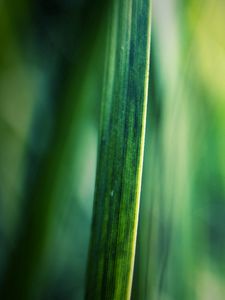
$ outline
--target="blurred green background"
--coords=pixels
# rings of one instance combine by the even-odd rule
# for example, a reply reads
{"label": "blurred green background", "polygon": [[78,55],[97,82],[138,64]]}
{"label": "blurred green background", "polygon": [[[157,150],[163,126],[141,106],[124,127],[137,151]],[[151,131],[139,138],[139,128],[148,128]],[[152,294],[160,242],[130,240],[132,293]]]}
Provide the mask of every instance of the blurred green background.
{"label": "blurred green background", "polygon": [[[85,272],[90,230],[96,166],[100,106],[104,64],[105,26],[103,1],[98,2],[101,8],[87,0],[11,1],[0,1],[0,273],[1,299],[5,299],[5,289],[16,286],[16,278],[28,269],[31,283],[29,294],[32,299],[84,299]],[[154,0],[152,12],[152,39],[149,99],[143,181],[132,299],[188,300],[223,300],[225,293],[225,154],[225,2],[221,0]],[[58,182],[48,194],[46,185]],[[56,161],[59,168],[52,167]],[[22,285],[28,279],[21,279]],[[23,266],[27,260],[29,266]]]}

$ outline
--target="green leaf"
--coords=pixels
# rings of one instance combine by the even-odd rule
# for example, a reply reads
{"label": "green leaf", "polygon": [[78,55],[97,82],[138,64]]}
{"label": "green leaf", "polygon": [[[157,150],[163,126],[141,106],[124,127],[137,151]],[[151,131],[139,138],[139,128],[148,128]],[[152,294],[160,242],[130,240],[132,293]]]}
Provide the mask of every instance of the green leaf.
{"label": "green leaf", "polygon": [[150,43],[150,27],[151,12],[149,0],[116,0],[112,9],[109,26],[105,76],[102,104],[102,117],[100,131],[99,151],[93,219],[87,276],[86,299],[129,299],[131,291],[139,206],[144,145],[148,85]]}

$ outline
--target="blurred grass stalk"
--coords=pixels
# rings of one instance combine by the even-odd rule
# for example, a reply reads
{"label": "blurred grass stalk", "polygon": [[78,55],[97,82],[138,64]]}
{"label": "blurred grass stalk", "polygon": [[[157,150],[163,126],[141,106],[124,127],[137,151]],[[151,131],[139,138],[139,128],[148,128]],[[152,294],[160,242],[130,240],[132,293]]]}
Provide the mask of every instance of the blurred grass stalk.
{"label": "blurred grass stalk", "polygon": [[149,0],[115,0],[109,19],[108,41],[106,58],[105,75],[102,104],[102,115],[100,132],[99,151],[93,216],[92,233],[89,252],[89,259],[87,271],[86,299],[129,299],[131,290],[138,218],[143,158],[148,87],[150,44],[150,28],[151,12]]}
{"label": "blurred grass stalk", "polygon": [[63,194],[68,184],[65,179],[69,177],[76,141],[76,131],[80,118],[79,116],[82,110],[83,92],[85,84],[85,80],[89,71],[89,66],[99,42],[99,37],[102,33],[102,26],[110,1],[99,0],[94,2],[88,0],[83,3],[82,9],[73,12],[76,17],[78,13],[80,18],[74,18],[74,23],[75,30],[73,54],[71,60],[59,61],[60,73],[59,79],[57,78],[51,91],[51,95],[56,106],[54,117],[54,126],[52,135],[47,149],[42,158],[38,169],[38,173],[32,186],[27,187],[27,192],[23,199],[24,213],[19,223],[20,230],[12,250],[9,254],[5,272],[0,292],[0,299],[18,299],[22,300],[39,298],[41,293],[40,280],[40,273],[42,270],[44,256],[54,213],[55,206],[60,197],[63,198]]}
{"label": "blurred grass stalk", "polygon": [[138,273],[137,277],[139,281],[136,289],[139,296],[133,299],[224,299],[224,216],[224,106],[224,84],[220,81],[225,71],[224,64],[225,60],[224,43],[224,19],[221,14],[225,3],[208,0],[204,4],[194,1],[156,0],[153,5],[153,33],[151,65],[151,83],[154,83],[151,95],[151,128],[150,137],[146,136],[147,140],[151,139],[150,145],[146,147],[146,157],[143,181],[143,189],[140,213],[138,255],[135,261]]}
{"label": "blurred grass stalk", "polygon": [[182,51],[180,34],[182,26],[179,22],[177,8],[173,0],[167,1],[162,0],[154,2],[153,30],[151,79],[151,106],[150,110],[151,122],[151,129],[147,138],[151,142],[147,146],[145,166],[143,181],[143,194],[140,213],[141,220],[139,230],[139,240],[137,262],[138,273],[137,277],[139,281],[137,285],[137,299],[157,299],[161,298],[176,299],[194,299],[192,291],[190,287],[194,277],[192,271],[193,262],[192,257],[193,250],[191,246],[190,197],[190,160],[189,156],[190,128],[190,110],[186,84],[181,62]]}

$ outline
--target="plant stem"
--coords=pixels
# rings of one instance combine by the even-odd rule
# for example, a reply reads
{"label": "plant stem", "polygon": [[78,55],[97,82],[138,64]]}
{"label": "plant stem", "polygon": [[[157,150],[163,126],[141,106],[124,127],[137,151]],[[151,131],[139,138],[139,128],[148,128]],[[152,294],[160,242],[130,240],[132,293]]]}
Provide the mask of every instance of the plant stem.
{"label": "plant stem", "polygon": [[149,58],[150,52],[150,21],[151,17],[150,0],[115,0],[110,18],[108,47],[106,58],[105,80],[102,103],[102,117],[100,131],[99,151],[92,230],[87,276],[86,299],[129,299],[131,291],[138,219],[144,146],[146,114],[148,91]]}

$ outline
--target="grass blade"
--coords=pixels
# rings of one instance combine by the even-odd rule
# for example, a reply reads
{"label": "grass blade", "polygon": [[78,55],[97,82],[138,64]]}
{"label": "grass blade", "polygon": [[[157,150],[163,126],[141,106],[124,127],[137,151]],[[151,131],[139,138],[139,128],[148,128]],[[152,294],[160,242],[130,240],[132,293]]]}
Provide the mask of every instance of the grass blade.
{"label": "grass blade", "polygon": [[86,299],[130,299],[135,250],[139,205],[143,157],[148,84],[150,41],[150,0],[115,0],[110,19],[110,28],[106,63],[105,80],[102,104],[102,118],[101,122],[99,152],[93,219],[92,234],[90,246],[87,281]]}

